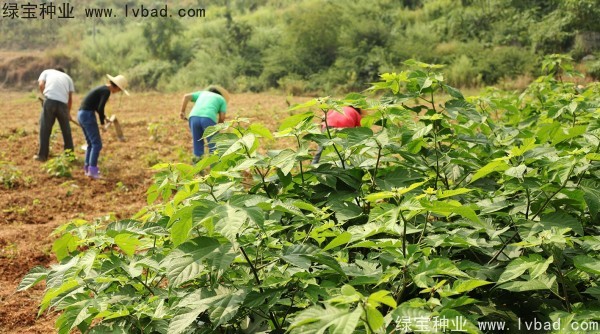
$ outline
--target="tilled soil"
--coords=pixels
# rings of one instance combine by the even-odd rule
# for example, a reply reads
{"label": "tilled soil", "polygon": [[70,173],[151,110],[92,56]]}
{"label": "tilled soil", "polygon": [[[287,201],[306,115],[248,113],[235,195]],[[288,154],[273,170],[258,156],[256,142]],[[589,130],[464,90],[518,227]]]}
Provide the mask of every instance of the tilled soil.
{"label": "tilled soil", "polygon": [[[16,292],[16,288],[24,275],[35,266],[49,266],[57,262],[51,250],[52,244],[57,237],[51,234],[55,228],[73,219],[92,220],[112,213],[118,218],[128,218],[146,205],[146,189],[153,183],[151,166],[158,162],[189,162],[191,157],[191,139],[186,122],[178,118],[182,94],[138,93],[129,97],[116,95],[112,97],[107,105],[107,114],[116,114],[126,137],[126,142],[118,142],[114,129],[110,128],[102,133],[104,147],[99,165],[104,179],[92,180],[83,175],[82,167],[84,138],[81,130],[72,124],[77,159],[73,164],[72,177],[58,177],[50,175],[41,163],[32,159],[37,150],[40,105],[34,93],[28,92],[0,92],[0,174],[0,182],[7,174],[14,176],[14,181],[0,184],[0,333],[53,333],[57,313],[44,313],[38,317],[38,306],[43,294],[43,284],[23,292]],[[299,103],[307,99],[263,94],[240,94],[232,96],[227,118],[246,117],[253,122],[260,122],[275,131],[279,122],[291,114],[287,110],[289,102]],[[50,153],[55,156],[61,153],[63,143],[58,124],[55,124]],[[81,96],[77,93],[72,113],[75,118]],[[281,145],[282,141],[276,143],[266,143],[266,149]]]}

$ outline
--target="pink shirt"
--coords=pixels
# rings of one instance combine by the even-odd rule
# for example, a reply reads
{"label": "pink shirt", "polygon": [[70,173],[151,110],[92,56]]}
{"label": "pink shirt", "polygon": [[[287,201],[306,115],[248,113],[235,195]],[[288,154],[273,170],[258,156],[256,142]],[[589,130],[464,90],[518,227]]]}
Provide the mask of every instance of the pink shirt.
{"label": "pink shirt", "polygon": [[346,128],[359,127],[360,125],[361,117],[360,113],[351,107],[346,106],[342,108],[342,112],[340,112],[333,110],[328,111],[327,116],[327,123],[329,127],[338,128]]}

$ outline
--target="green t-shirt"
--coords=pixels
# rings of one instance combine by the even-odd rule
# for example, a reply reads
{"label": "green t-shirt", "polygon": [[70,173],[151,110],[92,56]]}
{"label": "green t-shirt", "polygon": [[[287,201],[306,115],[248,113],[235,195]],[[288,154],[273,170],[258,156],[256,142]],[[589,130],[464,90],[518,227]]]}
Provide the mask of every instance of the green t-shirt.
{"label": "green t-shirt", "polygon": [[188,117],[194,116],[201,117],[207,117],[212,119],[215,123],[219,122],[217,116],[219,112],[226,113],[226,102],[224,98],[220,95],[209,91],[200,91],[192,93],[191,101],[195,103]]}

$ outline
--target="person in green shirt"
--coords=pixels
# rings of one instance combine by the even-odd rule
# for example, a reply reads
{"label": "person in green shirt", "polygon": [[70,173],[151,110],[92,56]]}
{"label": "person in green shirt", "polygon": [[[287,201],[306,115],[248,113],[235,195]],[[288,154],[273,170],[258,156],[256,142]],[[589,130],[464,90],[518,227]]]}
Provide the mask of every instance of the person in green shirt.
{"label": "person in green shirt", "polygon": [[[229,93],[223,87],[216,85],[211,85],[204,90],[191,93],[184,95],[181,106],[180,117],[185,120],[186,118],[185,112],[187,105],[190,101],[195,103],[187,118],[192,135],[193,141],[194,162],[200,160],[204,154],[205,150],[204,145],[204,131],[209,127],[225,121],[225,114],[227,110],[227,104],[229,100]],[[209,152],[213,153],[215,149],[215,144],[211,142],[212,136],[207,138]]]}

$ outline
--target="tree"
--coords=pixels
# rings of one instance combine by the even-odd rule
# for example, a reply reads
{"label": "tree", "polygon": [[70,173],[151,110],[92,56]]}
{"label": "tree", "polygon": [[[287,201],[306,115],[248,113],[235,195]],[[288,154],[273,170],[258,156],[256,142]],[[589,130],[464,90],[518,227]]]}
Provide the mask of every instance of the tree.
{"label": "tree", "polygon": [[184,27],[182,23],[170,17],[148,20],[147,20],[143,28],[143,37],[145,38],[146,46],[150,54],[155,57],[162,60],[173,60],[178,63],[185,63],[190,59],[189,48],[187,52],[182,52],[184,49],[181,44],[174,40],[174,37],[184,31]]}

